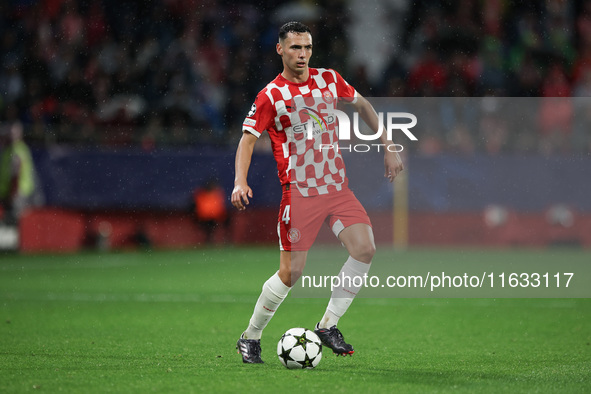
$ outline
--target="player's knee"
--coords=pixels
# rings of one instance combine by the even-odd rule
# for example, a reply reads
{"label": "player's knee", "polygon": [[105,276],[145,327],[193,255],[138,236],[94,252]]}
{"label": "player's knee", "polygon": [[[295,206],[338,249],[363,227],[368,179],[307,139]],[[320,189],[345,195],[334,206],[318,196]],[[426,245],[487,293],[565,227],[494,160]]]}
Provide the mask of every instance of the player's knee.
{"label": "player's knee", "polygon": [[299,268],[292,268],[291,273],[291,284],[292,286],[299,280],[303,273],[303,270]]}
{"label": "player's knee", "polygon": [[286,267],[279,270],[279,277],[286,286],[292,287],[303,274],[303,269],[296,267]]}
{"label": "player's knee", "polygon": [[375,255],[376,249],[374,242],[366,242],[362,243],[357,243],[351,252],[351,256],[357,260],[366,263],[370,263]]}

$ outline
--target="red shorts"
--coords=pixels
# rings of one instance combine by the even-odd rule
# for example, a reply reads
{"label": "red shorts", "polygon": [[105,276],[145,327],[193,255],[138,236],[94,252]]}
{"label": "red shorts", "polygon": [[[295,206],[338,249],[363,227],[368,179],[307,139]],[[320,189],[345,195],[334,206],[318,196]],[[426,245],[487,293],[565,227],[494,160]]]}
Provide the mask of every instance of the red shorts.
{"label": "red shorts", "polygon": [[303,197],[294,187],[290,190],[284,189],[282,197],[278,219],[278,232],[281,251],[308,251],[316,239],[322,223],[326,223],[337,237],[342,230],[351,225],[359,223],[372,225],[364,208],[349,188],[333,193],[308,197]]}

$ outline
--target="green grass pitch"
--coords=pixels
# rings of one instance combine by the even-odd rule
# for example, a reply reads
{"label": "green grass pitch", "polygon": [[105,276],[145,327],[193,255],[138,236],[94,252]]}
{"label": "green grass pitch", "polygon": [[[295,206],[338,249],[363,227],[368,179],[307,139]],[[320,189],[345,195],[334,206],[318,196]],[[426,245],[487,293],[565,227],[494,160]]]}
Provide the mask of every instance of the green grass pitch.
{"label": "green grass pitch", "polygon": [[[327,299],[288,297],[268,326],[262,341],[264,365],[243,365],[234,344],[247,323],[263,282],[278,268],[276,248],[227,248],[189,250],[40,256],[0,255],[0,393],[32,392],[121,393],[138,392],[186,393],[195,392],[313,392],[336,393],[356,392],[517,393],[591,393],[591,299],[356,299],[339,325],[348,340],[357,350],[353,357],[336,357],[326,351],[316,370],[288,370],[281,366],[275,354],[276,342],[286,329],[301,326],[312,328],[324,311]],[[494,253],[499,259],[516,258],[515,253],[545,260],[588,259],[588,252],[575,250],[543,251],[504,251],[412,250],[399,255],[407,262],[433,258],[452,261],[461,253]],[[378,254],[374,262],[385,256]]]}

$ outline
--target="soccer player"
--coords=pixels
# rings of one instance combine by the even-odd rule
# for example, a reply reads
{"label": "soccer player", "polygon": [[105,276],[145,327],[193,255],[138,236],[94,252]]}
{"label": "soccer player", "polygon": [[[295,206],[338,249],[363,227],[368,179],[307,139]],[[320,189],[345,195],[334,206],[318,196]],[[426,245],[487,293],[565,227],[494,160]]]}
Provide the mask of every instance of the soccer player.
{"label": "soccer player", "polygon": [[[278,221],[280,252],[279,270],[265,282],[248,326],[236,344],[244,363],[262,363],[260,341],[263,330],[302,273],[306,262],[307,252],[313,243],[322,224],[325,220],[350,254],[338,275],[352,278],[367,274],[375,251],[374,237],[368,215],[347,185],[344,164],[338,149],[316,149],[317,141],[334,146],[338,142],[335,122],[329,126],[323,119],[324,127],[314,128],[315,141],[308,142],[301,138],[309,133],[294,133],[299,115],[294,114],[294,99],[324,102],[327,107],[340,99],[351,104],[368,126],[376,133],[381,126],[377,114],[369,102],[359,94],[335,70],[309,67],[313,44],[310,29],[300,22],[288,22],[280,28],[276,50],[283,63],[283,71],[258,94],[243,124],[243,134],[238,146],[235,161],[235,185],[231,198],[232,204],[239,210],[245,210],[253,193],[246,180],[255,142],[264,131],[269,134],[283,192]],[[325,345],[338,355],[354,354],[353,347],[345,341],[337,326],[339,319],[347,310],[359,288],[343,280],[343,286],[334,289],[324,315],[316,325],[315,332]],[[384,148],[385,177],[392,181],[403,168],[399,154]],[[381,142],[387,147],[394,144],[382,133]],[[306,152],[300,150],[304,145]],[[297,226],[292,223],[297,220]]]}

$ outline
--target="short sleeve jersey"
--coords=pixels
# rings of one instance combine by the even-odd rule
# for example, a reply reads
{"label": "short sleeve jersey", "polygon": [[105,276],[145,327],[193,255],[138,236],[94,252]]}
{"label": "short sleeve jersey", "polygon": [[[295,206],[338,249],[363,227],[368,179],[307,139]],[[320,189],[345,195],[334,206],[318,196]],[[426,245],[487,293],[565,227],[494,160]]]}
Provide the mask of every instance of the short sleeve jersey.
{"label": "short sleeve jersey", "polygon": [[[325,111],[335,107],[339,99],[353,103],[358,99],[355,89],[344,80],[339,73],[331,69],[309,68],[309,79],[302,83],[293,83],[279,75],[262,90],[258,94],[243,124],[243,131],[252,133],[258,138],[266,131],[269,135],[281,185],[295,184],[303,196],[312,196],[342,190],[347,184],[344,162],[336,146],[338,142],[338,125],[334,119],[327,121]],[[306,102],[311,104],[305,110],[295,109],[295,102]],[[313,126],[314,138],[308,138],[311,134],[302,125]]]}

